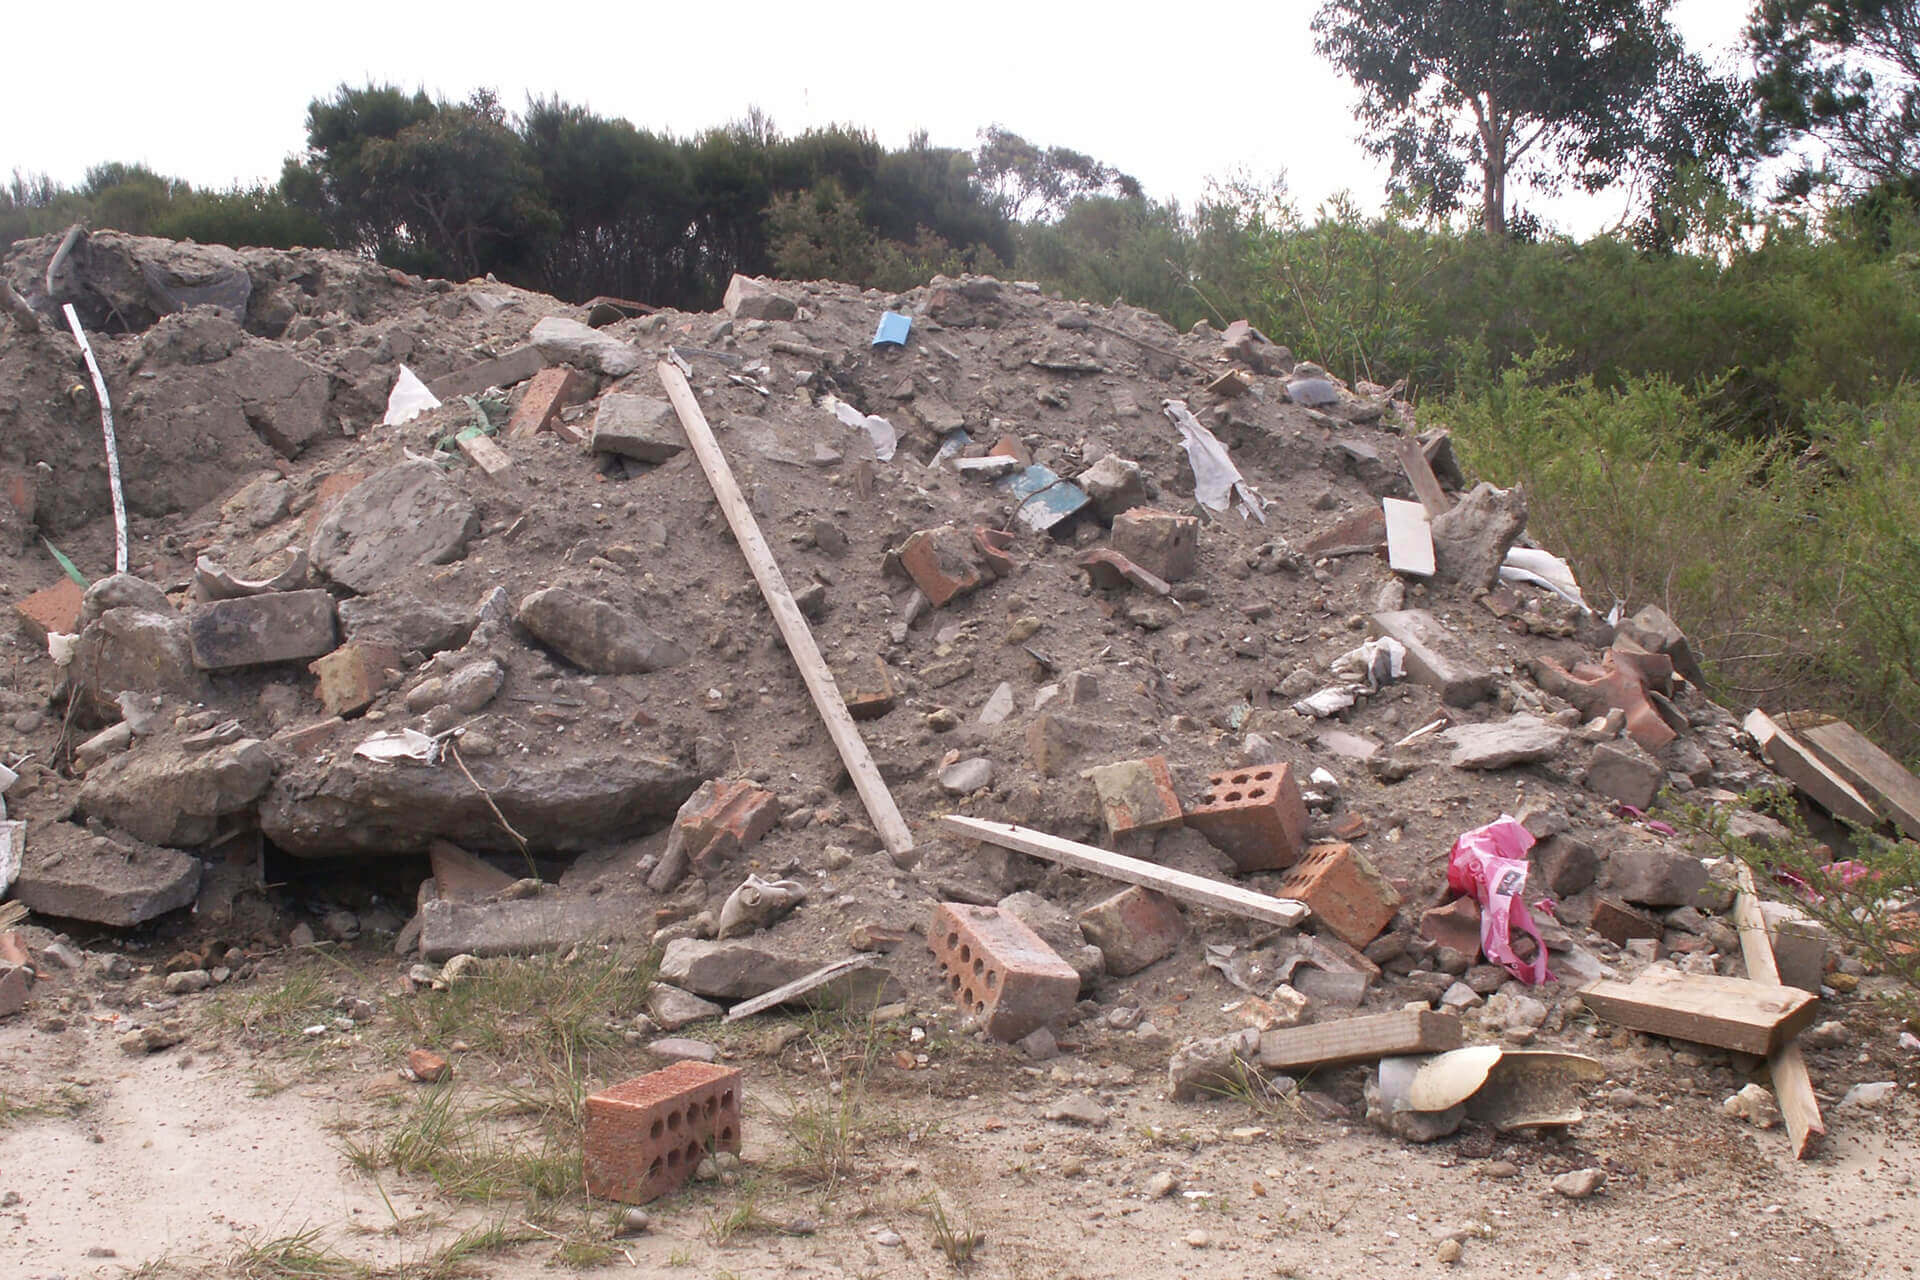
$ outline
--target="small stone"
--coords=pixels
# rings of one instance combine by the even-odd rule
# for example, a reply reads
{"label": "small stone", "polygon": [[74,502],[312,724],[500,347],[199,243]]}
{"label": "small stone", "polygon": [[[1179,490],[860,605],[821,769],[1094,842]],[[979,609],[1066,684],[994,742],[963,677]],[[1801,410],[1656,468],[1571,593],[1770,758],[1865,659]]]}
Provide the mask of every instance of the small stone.
{"label": "small stone", "polygon": [[628,1235],[644,1233],[650,1229],[651,1221],[650,1215],[644,1209],[632,1208],[624,1213],[621,1220],[621,1234]]}
{"label": "small stone", "polygon": [[1178,1179],[1171,1171],[1161,1170],[1152,1175],[1148,1181],[1146,1191],[1149,1199],[1161,1199],[1171,1194],[1178,1187]]}
{"label": "small stone", "polygon": [[1200,1229],[1195,1229],[1186,1235],[1186,1242],[1189,1246],[1197,1249],[1209,1247],[1211,1243],[1211,1237],[1207,1231]]}
{"label": "small stone", "polygon": [[423,1048],[409,1050],[407,1057],[408,1068],[419,1081],[430,1084],[439,1082],[447,1077],[451,1069],[449,1062],[443,1056]]}
{"label": "small stone", "polygon": [[1493,1160],[1484,1165],[1481,1170],[1482,1176],[1490,1179],[1503,1180],[1518,1176],[1519,1170],[1518,1166],[1511,1161],[1503,1160]]}
{"label": "small stone", "polygon": [[212,977],[206,969],[193,969],[174,973],[168,975],[164,984],[167,994],[188,994],[204,990],[212,985]]}
{"label": "small stone", "polygon": [[904,1244],[903,1237],[896,1232],[888,1228],[883,1228],[875,1233],[874,1240],[877,1245],[888,1248],[899,1248]]}
{"label": "small stone", "polygon": [[650,1054],[666,1062],[693,1061],[708,1063],[714,1062],[717,1056],[717,1050],[712,1044],[692,1039],[670,1037],[652,1041],[647,1047]]}
{"label": "small stone", "polygon": [[1047,1109],[1043,1117],[1050,1120],[1096,1128],[1104,1128],[1108,1122],[1108,1113],[1095,1100],[1084,1095],[1069,1095]]}
{"label": "small stone", "polygon": [[1451,1265],[1458,1262],[1462,1255],[1463,1249],[1461,1243],[1455,1239],[1444,1239],[1437,1245],[1435,1255],[1437,1260],[1443,1264]]}
{"label": "small stone", "polygon": [[969,795],[991,785],[994,773],[993,761],[982,757],[976,757],[959,761],[941,770],[939,776],[940,785],[949,795],[962,796]]}
{"label": "small stone", "polygon": [[1557,1175],[1552,1181],[1551,1185],[1554,1192],[1569,1199],[1582,1200],[1590,1197],[1605,1185],[1607,1178],[1605,1171],[1598,1167],[1589,1167]]}
{"label": "small stone", "polygon": [[1773,1094],[1763,1086],[1751,1082],[1722,1103],[1722,1112],[1731,1117],[1745,1119],[1754,1126],[1763,1130],[1773,1128],[1781,1122],[1781,1114]]}
{"label": "small stone", "polygon": [[312,947],[316,942],[316,935],[312,927],[304,922],[295,925],[290,931],[288,937],[289,945],[298,948]]}
{"label": "small stone", "polygon": [[1898,1087],[1896,1083],[1891,1081],[1883,1081],[1857,1084],[1851,1087],[1836,1105],[1838,1109],[1874,1105],[1884,1101],[1895,1093]]}

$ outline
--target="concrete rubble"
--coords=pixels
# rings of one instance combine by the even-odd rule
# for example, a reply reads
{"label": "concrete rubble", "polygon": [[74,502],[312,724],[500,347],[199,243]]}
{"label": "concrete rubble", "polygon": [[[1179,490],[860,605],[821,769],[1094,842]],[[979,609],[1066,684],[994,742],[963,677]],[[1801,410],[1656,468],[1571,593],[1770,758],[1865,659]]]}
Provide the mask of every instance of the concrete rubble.
{"label": "concrete rubble", "polygon": [[[1526,526],[1526,496],[1478,484],[1431,522],[1438,573],[1409,584],[1388,569],[1378,500],[1414,497],[1394,450],[1422,427],[1414,409],[1376,388],[1348,387],[1247,327],[1178,333],[1144,309],[1079,305],[1019,284],[969,276],[889,296],[835,284],[734,280],[722,316],[658,312],[589,327],[580,308],[490,282],[427,282],[331,252],[219,251],[233,304],[220,312],[118,296],[91,319],[110,383],[141,379],[122,436],[134,530],[132,571],[78,597],[32,548],[7,563],[19,622],[0,717],[10,819],[26,824],[13,898],[50,920],[185,936],[196,898],[248,923],[244,946],[279,947],[303,929],[403,944],[398,966],[617,943],[661,948],[660,983],[643,1012],[671,1032],[864,955],[861,981],[1040,1058],[1097,1036],[1156,1035],[1176,1098],[1203,1098],[1342,1062],[1301,1087],[1360,1112],[1363,1064],[1483,1042],[1511,1047],[1569,1041],[1574,985],[1668,961],[1699,974],[1744,975],[1728,867],[1660,817],[1674,800],[1723,807],[1773,777],[1734,714],[1709,699],[1684,634],[1647,601],[1618,629],[1498,573]],[[51,467],[30,521],[88,569],[111,561],[93,408],[67,401],[61,337],[0,333],[0,469]],[[655,369],[678,358],[888,789],[915,834],[912,858],[890,856],[783,645]],[[1559,981],[1529,987],[1480,955],[1483,904],[1447,893],[1443,869],[1453,839],[1524,802],[1530,899],[1554,901],[1541,936]],[[939,832],[947,812],[1009,824],[1308,905],[1308,923],[1291,931]],[[1187,403],[1265,503],[1264,524],[1201,505],[1180,432],[1140,405]],[[1813,989],[1859,965],[1828,939],[1783,921],[1782,969]],[[398,428],[378,424],[403,359],[447,402]],[[829,394],[899,430],[891,461],[819,404]],[[55,242],[21,243],[4,269],[29,300]],[[364,759],[359,744],[397,729],[417,734],[425,762]],[[179,247],[102,232],[93,242],[132,261],[169,260]],[[511,468],[476,466],[453,441],[476,428]],[[1343,664],[1369,636],[1394,643],[1401,665]],[[870,342],[883,310],[913,317],[904,346]],[[411,910],[381,921],[372,888],[398,879]],[[1140,1016],[1170,986],[1195,996],[1186,1014]],[[1105,1125],[1105,1110],[1061,1104],[1059,1122]],[[1363,1043],[1339,1032],[1414,1011]],[[1556,1190],[1584,1198],[1605,1179],[1571,1175]],[[78,636],[64,665],[48,649],[64,624]]]}

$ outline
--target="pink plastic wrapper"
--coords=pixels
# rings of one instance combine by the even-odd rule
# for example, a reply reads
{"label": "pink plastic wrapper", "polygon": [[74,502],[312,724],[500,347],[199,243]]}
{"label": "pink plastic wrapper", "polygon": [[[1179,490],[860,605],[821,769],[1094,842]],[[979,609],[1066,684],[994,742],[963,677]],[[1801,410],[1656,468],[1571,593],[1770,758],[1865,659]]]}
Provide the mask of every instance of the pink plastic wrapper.
{"label": "pink plastic wrapper", "polygon": [[[1536,985],[1549,980],[1546,946],[1522,897],[1529,868],[1526,854],[1535,840],[1522,824],[1504,813],[1498,820],[1459,836],[1450,852],[1447,877],[1449,887],[1458,894],[1473,896],[1480,907],[1482,951],[1490,961],[1500,964],[1521,981]],[[1522,962],[1512,949],[1509,930],[1517,926],[1537,944],[1533,962]]]}

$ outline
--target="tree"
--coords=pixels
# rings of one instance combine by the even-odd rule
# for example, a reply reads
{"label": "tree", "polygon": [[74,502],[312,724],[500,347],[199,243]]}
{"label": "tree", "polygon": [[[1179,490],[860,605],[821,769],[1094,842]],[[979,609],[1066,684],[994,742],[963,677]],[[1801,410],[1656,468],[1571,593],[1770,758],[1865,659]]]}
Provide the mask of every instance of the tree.
{"label": "tree", "polygon": [[1461,208],[1470,189],[1470,170],[1478,173],[1481,227],[1491,236],[1507,235],[1509,186],[1522,183],[1550,194],[1570,186],[1593,193],[1630,177],[1644,182],[1651,203],[1682,169],[1700,165],[1730,173],[1740,134],[1740,109],[1734,90],[1688,53],[1667,18],[1670,0],[1325,0],[1312,21],[1317,49],[1362,89],[1359,118],[1370,131],[1366,149],[1390,162],[1395,194],[1416,196],[1438,217]]}
{"label": "tree", "polygon": [[1761,150],[1779,156],[1805,140],[1812,143],[1782,185],[1782,196],[1800,197],[1822,184],[1834,184],[1856,198],[1877,193],[1920,194],[1920,0],[1759,0],[1746,34],[1758,71],[1753,87]]}
{"label": "tree", "polygon": [[975,163],[978,179],[997,195],[1004,215],[1017,222],[1060,218],[1074,200],[1106,195],[1138,200],[1143,190],[1136,179],[1083,153],[1062,147],[1042,148],[997,124],[981,131]]}

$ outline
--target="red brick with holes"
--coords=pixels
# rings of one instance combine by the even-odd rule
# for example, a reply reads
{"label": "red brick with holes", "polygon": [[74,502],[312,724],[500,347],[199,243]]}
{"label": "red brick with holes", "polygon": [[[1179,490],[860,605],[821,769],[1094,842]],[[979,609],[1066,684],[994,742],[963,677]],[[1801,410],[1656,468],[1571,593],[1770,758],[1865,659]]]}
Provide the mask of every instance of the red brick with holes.
{"label": "red brick with holes", "polygon": [[702,1157],[717,1151],[739,1152],[742,1143],[741,1070],[692,1061],[683,1061],[592,1095],[586,1101],[584,1168],[589,1195],[641,1205],[677,1188],[690,1178]]}
{"label": "red brick with holes", "polygon": [[997,908],[945,902],[936,907],[928,935],[935,957],[944,972],[950,992],[963,1011],[979,1019],[993,1039],[1016,1041],[1070,1011],[1081,986],[1078,974],[1020,919]]}
{"label": "red brick with holes", "polygon": [[1206,800],[1186,812],[1186,823],[1228,855],[1241,872],[1283,869],[1296,862],[1305,846],[1309,822],[1308,812],[1290,765],[1274,763],[1210,775]]}
{"label": "red brick with holes", "polygon": [[1331,933],[1352,947],[1363,948],[1389,923],[1400,904],[1401,896],[1364,857],[1345,843],[1313,846],[1286,874],[1276,893],[1305,902],[1311,909],[1319,931]]}

